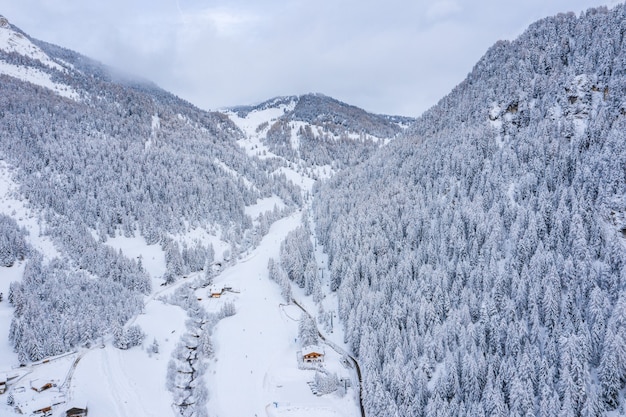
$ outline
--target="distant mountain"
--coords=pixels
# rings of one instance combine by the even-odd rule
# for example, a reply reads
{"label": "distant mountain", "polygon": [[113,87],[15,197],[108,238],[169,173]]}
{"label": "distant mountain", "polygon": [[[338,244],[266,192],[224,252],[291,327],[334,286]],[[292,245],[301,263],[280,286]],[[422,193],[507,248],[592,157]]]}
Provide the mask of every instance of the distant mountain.
{"label": "distant mountain", "polygon": [[376,115],[321,94],[307,94],[299,96],[278,97],[254,106],[239,106],[226,111],[233,121],[245,131],[250,139],[260,141],[269,151],[294,163],[303,163],[320,166],[329,165],[336,169],[353,165],[365,160],[375,149],[400,135],[414,120],[409,117]]}
{"label": "distant mountain", "polygon": [[333,177],[314,200],[318,235],[329,255],[332,285],[337,291],[347,341],[362,363],[366,414],[378,416],[623,416],[626,405],[626,246],[624,227],[626,206],[626,5],[611,9],[597,8],[580,15],[562,14],[539,21],[513,42],[498,42],[480,60],[466,79],[410,127],[406,135],[376,152],[366,163]]}

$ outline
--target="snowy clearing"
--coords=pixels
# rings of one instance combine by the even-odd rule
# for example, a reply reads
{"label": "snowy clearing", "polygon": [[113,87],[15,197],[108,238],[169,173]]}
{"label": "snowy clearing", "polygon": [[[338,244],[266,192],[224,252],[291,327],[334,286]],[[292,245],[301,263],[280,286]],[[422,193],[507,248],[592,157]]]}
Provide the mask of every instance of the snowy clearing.
{"label": "snowy clearing", "polygon": [[[278,257],[280,244],[288,232],[299,225],[301,213],[298,212],[274,224],[257,249],[246,259],[226,270],[215,279],[215,287],[230,285],[241,290],[240,294],[227,294],[219,299],[207,299],[202,302],[207,310],[216,311],[227,301],[234,301],[237,309],[236,314],[219,322],[214,331],[216,358],[210,365],[207,374],[209,393],[209,409],[223,417],[277,415],[306,416],[310,415],[347,416],[359,416],[358,405],[351,394],[342,397],[332,394],[319,397],[313,394],[307,382],[313,380],[314,371],[298,370],[297,353],[300,348],[297,341],[298,327],[299,309],[293,306],[284,307],[279,286],[268,279],[267,263],[269,259]],[[207,296],[198,289],[197,296]]]}
{"label": "snowy clearing", "polygon": [[50,75],[38,69],[30,67],[20,66],[13,65],[3,61],[0,61],[0,74],[4,74],[51,90],[59,95],[76,101],[79,100],[80,96],[72,87],[52,81]]}

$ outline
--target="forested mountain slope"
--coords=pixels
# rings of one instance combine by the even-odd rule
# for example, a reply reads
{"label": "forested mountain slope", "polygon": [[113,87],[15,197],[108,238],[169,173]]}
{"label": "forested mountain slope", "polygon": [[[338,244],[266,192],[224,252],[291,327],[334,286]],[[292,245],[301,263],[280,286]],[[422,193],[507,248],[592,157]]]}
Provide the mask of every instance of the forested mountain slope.
{"label": "forested mountain slope", "polygon": [[514,42],[497,42],[459,86],[416,121],[406,136],[391,143],[358,168],[343,171],[320,188],[315,206],[317,232],[329,255],[333,286],[338,292],[347,339],[362,363],[367,414],[378,416],[568,416],[624,415],[626,376],[626,100],[626,6],[592,10],[581,15],[563,14],[536,22]]}
{"label": "forested mountain slope", "polygon": [[[35,212],[42,231],[54,241],[59,256],[51,261],[28,245],[28,235],[11,218],[2,220],[8,227],[0,229],[0,252],[3,266],[11,266],[15,260],[28,259],[22,282],[13,284],[8,296],[16,311],[9,335],[22,363],[67,351],[71,347],[93,340],[121,326],[142,307],[141,296],[150,292],[151,282],[140,261],[128,259],[102,242],[117,235],[144,237],[147,244],[160,244],[165,252],[168,282],[187,272],[203,269],[213,261],[213,248],[204,243],[189,247],[179,245],[177,237],[198,229],[227,243],[235,250],[246,250],[261,238],[253,229],[258,226],[244,210],[262,198],[277,197],[290,209],[300,203],[300,189],[285,178],[284,174],[273,173],[271,164],[246,154],[237,144],[242,132],[223,114],[202,111],[147,82],[118,74],[106,67],[71,51],[32,39],[0,16],[0,159],[4,160],[2,168],[11,170],[17,188],[15,198],[23,201]],[[269,212],[275,218],[281,214]]]}
{"label": "forested mountain slope", "polygon": [[329,166],[336,170],[354,165],[367,159],[377,148],[401,134],[414,120],[408,117],[376,115],[321,94],[307,94],[298,96],[278,97],[254,106],[242,106],[226,111],[236,124],[249,127],[249,136],[255,136],[271,152],[292,163],[316,166]]}

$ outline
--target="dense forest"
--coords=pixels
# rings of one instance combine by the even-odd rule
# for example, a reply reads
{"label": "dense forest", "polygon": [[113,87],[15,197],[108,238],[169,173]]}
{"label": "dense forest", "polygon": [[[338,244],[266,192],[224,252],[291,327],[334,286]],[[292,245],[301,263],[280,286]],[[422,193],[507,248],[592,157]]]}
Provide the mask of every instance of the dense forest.
{"label": "dense forest", "polygon": [[[163,250],[166,271],[160,283],[167,286],[190,272],[203,271],[196,285],[205,289],[213,277],[214,247],[199,241],[190,245],[180,237],[199,228],[230,245],[227,261],[260,243],[274,221],[308,204],[300,188],[284,174],[293,164],[328,169],[335,177],[315,183],[311,213],[304,210],[302,225],[287,234],[276,259],[269,259],[269,275],[290,302],[296,285],[320,305],[328,290],[323,288],[313,242],[322,244],[329,260],[330,290],[338,293],[338,311],[348,345],[361,364],[364,411],[371,416],[541,416],[579,417],[626,415],[626,5],[552,16],[533,24],[516,41],[500,41],[490,48],[461,84],[418,119],[376,115],[319,94],[278,98],[261,104],[231,109],[239,116],[281,105],[285,113],[258,126],[259,139],[270,153],[252,156],[237,144],[245,135],[225,114],[203,111],[145,81],[124,75],[69,50],[30,38],[3,19],[0,26],[14,31],[47,54],[49,61],[0,48],[0,61],[15,68],[28,68],[66,90],[56,90],[0,73],[0,157],[17,187],[11,196],[23,201],[58,254],[41,253],[29,244],[29,233],[10,216],[0,214],[0,267],[23,268],[22,280],[12,283],[6,297],[14,308],[9,338],[23,365],[113,336],[114,346],[125,349],[143,342],[141,328],[127,325],[142,309],[155,281],[145,270],[141,256],[132,260],[105,244],[112,237],[140,237]],[[208,393],[202,382],[210,359],[216,359],[210,332],[219,320],[235,314],[235,304],[226,303],[218,314],[205,312],[191,287],[182,286],[164,301],[182,307],[189,317],[184,335],[170,357],[166,385],[180,414],[205,416]],[[245,210],[263,198],[277,198],[282,204],[253,218]],[[302,318],[299,333],[304,343],[316,343],[315,323]],[[156,338],[149,348],[153,354],[160,350]]]}
{"label": "dense forest", "polygon": [[319,188],[315,205],[317,232],[329,256],[332,285],[339,295],[339,312],[345,327],[347,340],[364,368],[365,407],[369,416],[599,416],[614,411],[625,414],[626,358],[626,245],[624,234],[626,203],[626,6],[591,10],[580,16],[563,14],[536,22],[515,41],[495,44],[460,85],[417,120],[405,137],[385,146],[362,166],[343,171]]}
{"label": "dense forest", "polygon": [[[9,267],[17,260],[27,260],[23,280],[12,284],[8,298],[15,310],[10,336],[21,363],[61,353],[104,336],[121,327],[141,309],[143,295],[151,292],[151,282],[140,260],[128,258],[104,244],[108,238],[123,235],[127,237],[142,236],[148,244],[160,244],[166,254],[167,272],[163,278],[171,283],[183,274],[204,269],[213,261],[214,253],[212,246],[178,244],[175,238],[199,227],[230,244],[233,256],[257,243],[269,220],[275,220],[300,204],[300,189],[276,171],[277,160],[249,157],[236,143],[243,134],[224,114],[203,111],[143,80],[126,76],[74,52],[30,38],[3,18],[2,30],[11,30],[15,44],[30,42],[28,51],[40,51],[37,55],[0,48],[0,61],[15,68],[27,68],[41,79],[48,78],[73,94],[65,94],[9,75],[0,75],[0,157],[11,168],[18,195],[37,215],[43,231],[54,243],[62,257],[48,262],[25,242],[26,233],[9,217],[0,217],[0,263]],[[270,196],[278,196],[286,206],[284,210],[264,213],[258,226],[245,212],[245,207]]]}

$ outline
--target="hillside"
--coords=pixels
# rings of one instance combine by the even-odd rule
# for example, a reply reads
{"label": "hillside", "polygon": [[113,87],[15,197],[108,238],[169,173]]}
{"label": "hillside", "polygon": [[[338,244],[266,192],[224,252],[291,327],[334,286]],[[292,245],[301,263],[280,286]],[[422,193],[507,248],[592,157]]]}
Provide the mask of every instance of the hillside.
{"label": "hillside", "polygon": [[308,94],[299,96],[278,97],[254,106],[242,106],[231,109],[225,112],[247,135],[248,140],[240,144],[259,157],[263,157],[263,149],[283,158],[291,163],[305,167],[326,167],[327,172],[338,170],[358,164],[368,158],[374,150],[400,135],[414,120],[408,117],[377,115],[320,94]]}
{"label": "hillside", "polygon": [[538,21],[516,40],[494,44],[463,82],[412,125],[405,137],[392,142],[356,169],[343,171],[321,187],[314,203],[318,236],[329,254],[332,284],[339,296],[339,313],[346,329],[346,339],[363,366],[367,415],[384,416],[587,416],[624,414],[626,375],[626,242],[624,238],[626,167],[626,6],[591,10],[579,17],[568,13]]}
{"label": "hillside", "polygon": [[[357,408],[358,379],[340,365],[341,354],[330,354],[326,366],[355,380],[343,383],[342,396],[318,398],[307,384],[317,373],[297,368],[297,346],[292,341],[296,336],[300,307],[284,305],[279,286],[268,278],[267,262],[278,250],[285,235],[301,223],[301,209],[317,178],[329,176],[346,164],[362,161],[372,150],[401,132],[410,119],[376,116],[324,96],[297,98],[287,121],[279,103],[250,109],[241,119],[232,112],[205,112],[140,78],[127,75],[64,48],[34,39],[0,16],[0,336],[0,415],[63,413],[73,402],[89,403],[90,415],[154,415],[170,408],[177,416],[206,416],[209,392],[222,393],[221,385],[244,391],[270,377],[286,381],[291,387],[284,393],[266,384],[255,400],[241,405],[249,412],[261,412],[271,400],[303,402],[286,408],[325,415],[352,414]],[[296,160],[283,152],[248,126],[252,121],[273,125],[279,120],[291,129],[290,122],[310,132],[313,125],[317,129]],[[213,362],[240,363],[241,339],[232,326],[265,329],[246,338],[244,348],[255,342],[259,354],[272,355],[275,348],[288,355],[268,370],[260,361],[252,377],[247,367],[224,369]],[[213,282],[240,286],[224,303],[209,297]],[[219,406],[222,414],[238,415],[225,396],[210,403]],[[285,319],[286,310],[293,314],[281,324],[259,321],[260,316]],[[313,156],[329,150],[337,153],[321,162]],[[216,328],[217,322],[241,310],[241,315]],[[264,294],[264,303],[258,303],[258,295]],[[210,366],[213,378],[204,375]],[[316,296],[322,296],[318,282]]]}
{"label": "hillside", "polygon": [[[258,222],[258,215],[275,220],[285,214],[268,206],[251,217],[248,211],[262,201],[273,201],[290,212],[301,203],[300,189],[280,174],[273,174],[264,161],[249,156],[236,144],[243,134],[223,114],[204,112],[147,82],[119,74],[106,67],[76,53],[32,39],[2,18],[0,22],[0,142],[3,176],[7,182],[2,205],[9,227],[3,228],[0,240],[8,250],[3,259],[3,267],[28,258],[23,279],[8,290],[8,282],[1,286],[17,308],[9,336],[22,363],[61,353],[108,333],[117,326],[121,326],[140,309],[140,295],[150,293],[152,285],[173,281],[190,272],[203,270],[216,259],[229,258],[256,245],[266,225]],[[119,239],[137,239],[147,246],[159,244],[156,253],[165,266],[142,265],[141,259],[119,252]],[[42,237],[53,245],[54,250],[38,250]],[[68,309],[63,299],[81,299],[78,305]],[[21,203],[29,210],[26,218],[14,210]],[[10,249],[16,239],[24,249],[17,251]],[[80,296],[86,284],[88,297]]]}

